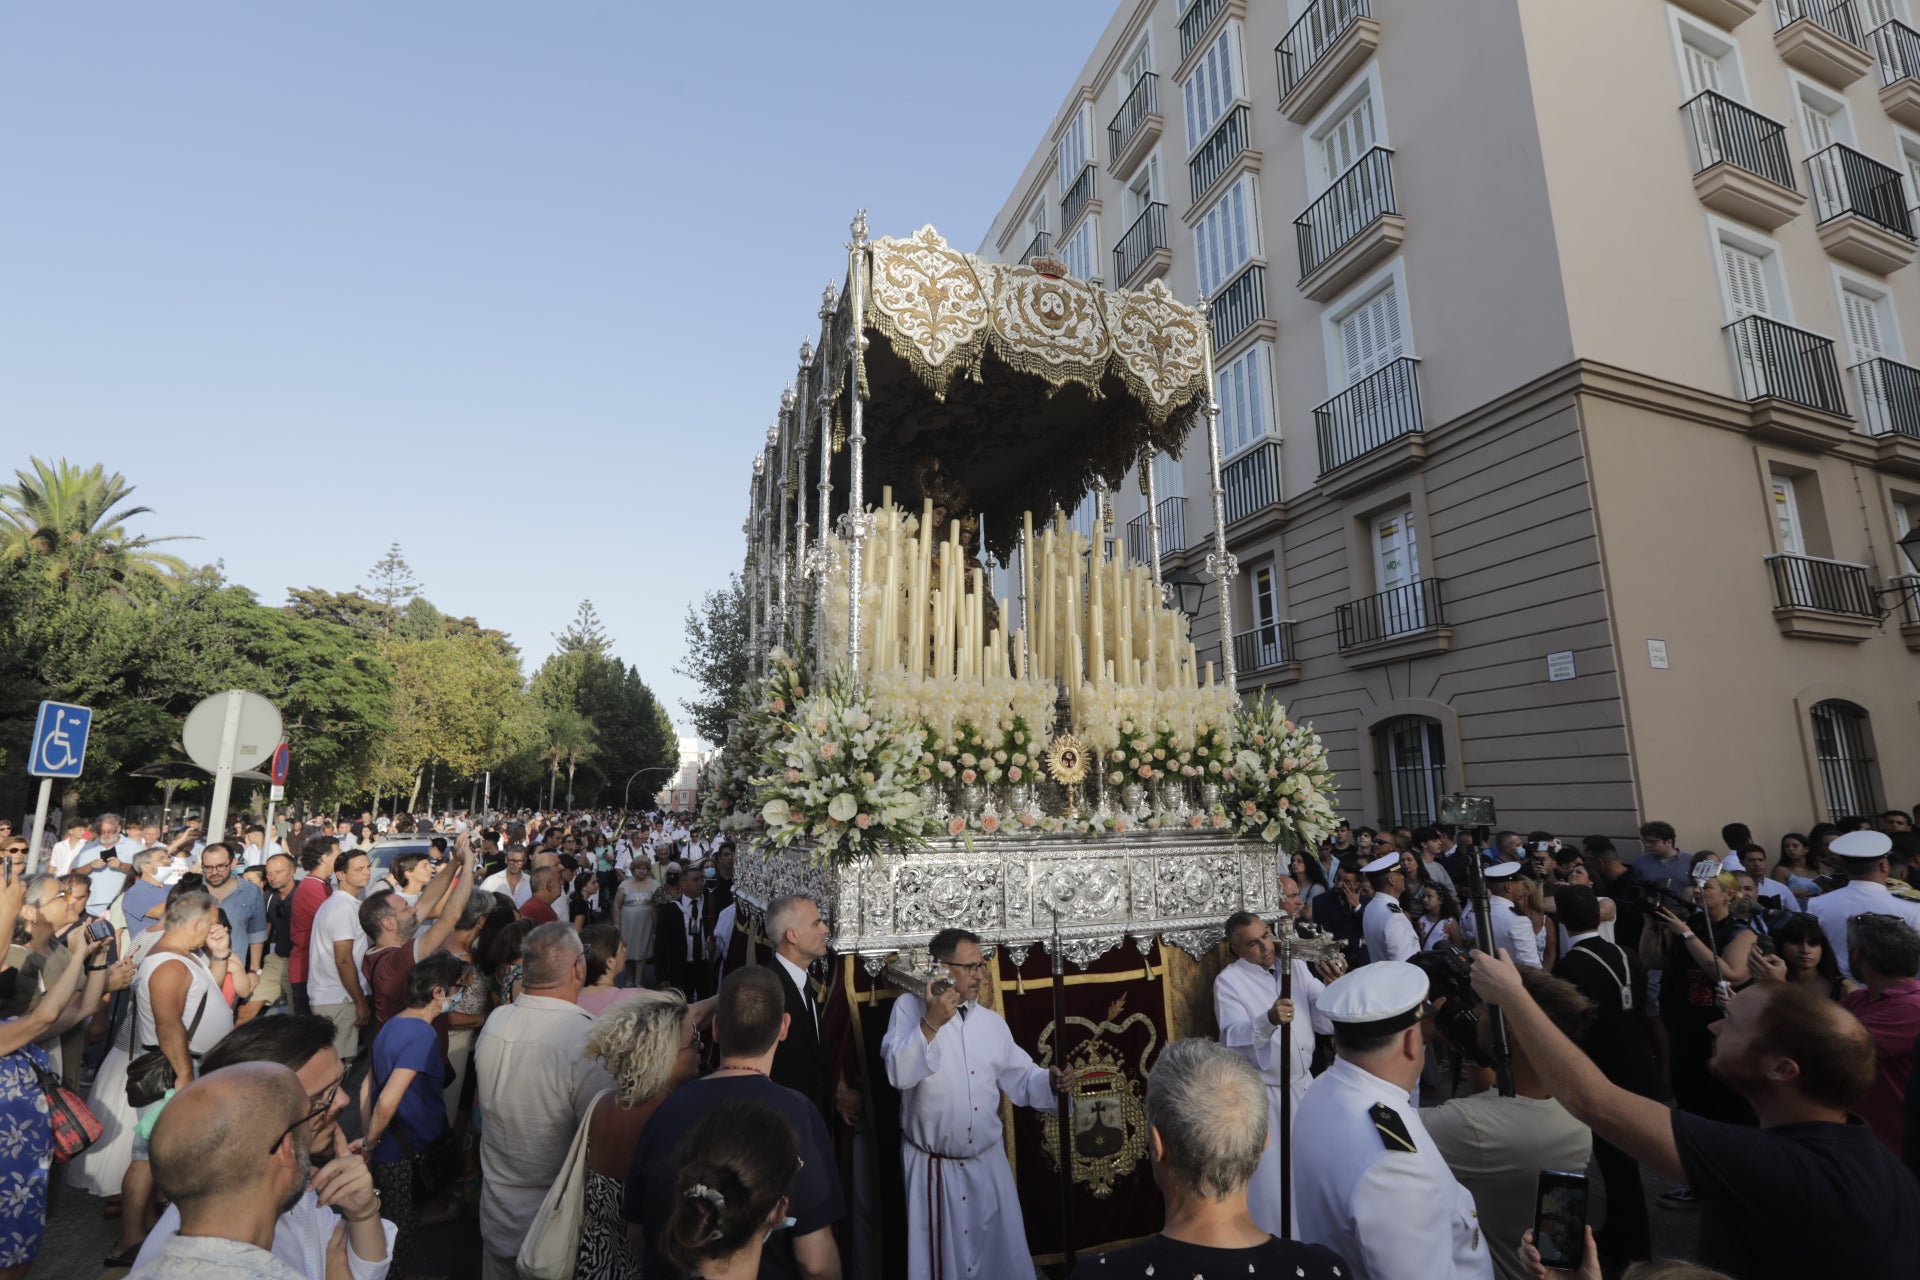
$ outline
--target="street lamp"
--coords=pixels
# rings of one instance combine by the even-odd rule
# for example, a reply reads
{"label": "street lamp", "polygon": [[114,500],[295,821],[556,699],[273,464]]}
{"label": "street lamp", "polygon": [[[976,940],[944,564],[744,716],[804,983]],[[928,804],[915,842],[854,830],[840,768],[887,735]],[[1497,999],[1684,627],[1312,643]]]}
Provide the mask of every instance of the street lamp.
{"label": "street lamp", "polygon": [[[1920,577],[1911,577],[1887,588],[1873,590],[1875,606],[1883,620],[1898,605],[1904,603],[1910,605],[1920,601]],[[1920,524],[1915,524],[1896,544],[1916,572],[1920,574]]]}
{"label": "street lamp", "polygon": [[648,773],[659,772],[677,772],[679,765],[665,766],[651,767],[636,771],[627,779],[623,795],[623,810],[629,809],[630,791],[632,782],[638,777]]}
{"label": "street lamp", "polygon": [[1168,603],[1172,603],[1191,621],[1196,619],[1201,609],[1205,582],[1183,568],[1165,577],[1163,588]]}

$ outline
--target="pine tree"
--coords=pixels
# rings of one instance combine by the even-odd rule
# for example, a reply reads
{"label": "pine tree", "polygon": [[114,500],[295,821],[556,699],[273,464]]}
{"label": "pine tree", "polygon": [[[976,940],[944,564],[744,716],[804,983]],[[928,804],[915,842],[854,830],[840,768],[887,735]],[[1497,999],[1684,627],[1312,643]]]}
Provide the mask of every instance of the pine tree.
{"label": "pine tree", "polygon": [[589,652],[597,656],[606,656],[610,647],[608,636],[591,600],[582,599],[573,619],[566,629],[556,636],[560,653]]}
{"label": "pine tree", "polygon": [[380,632],[384,636],[391,636],[398,613],[421,592],[422,588],[404,557],[400,543],[396,540],[391,543],[386,555],[373,566],[370,574],[371,584],[358,586],[355,591],[379,605],[381,612]]}

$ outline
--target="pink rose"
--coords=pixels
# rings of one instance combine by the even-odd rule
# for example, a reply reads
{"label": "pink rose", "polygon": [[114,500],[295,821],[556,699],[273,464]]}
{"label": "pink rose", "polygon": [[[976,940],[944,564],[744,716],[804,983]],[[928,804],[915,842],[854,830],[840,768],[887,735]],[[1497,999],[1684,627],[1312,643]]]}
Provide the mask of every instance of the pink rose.
{"label": "pink rose", "polygon": [[863,830],[867,829],[871,824],[872,819],[870,815],[864,813],[856,814],[854,822],[857,827]]}
{"label": "pink rose", "polygon": [[974,769],[964,769],[961,774],[961,781],[965,784],[971,785],[977,781],[977,775]]}
{"label": "pink rose", "polygon": [[964,817],[953,817],[948,824],[948,831],[950,835],[959,835],[964,831],[966,824]]}
{"label": "pink rose", "polygon": [[1247,815],[1251,816],[1257,812],[1257,806],[1254,801],[1242,801],[1242,812]]}
{"label": "pink rose", "polygon": [[1038,815],[1030,812],[1019,815],[1019,819],[1020,823],[1023,828],[1032,828],[1038,820]]}
{"label": "pink rose", "polygon": [[995,814],[989,813],[982,816],[981,821],[981,828],[989,834],[996,833],[1000,825],[1000,818]]}
{"label": "pink rose", "polygon": [[837,754],[838,748],[837,743],[831,742],[826,742],[821,745],[820,752],[823,758],[832,758]]}
{"label": "pink rose", "polygon": [[1197,814],[1193,814],[1188,817],[1188,826],[1196,829],[1202,826],[1203,820],[1201,815]]}
{"label": "pink rose", "polygon": [[1015,782],[1019,782],[1023,774],[1022,770],[1017,766],[1012,766],[1007,770],[1007,775],[1010,781]]}
{"label": "pink rose", "polygon": [[1137,770],[1138,776],[1144,779],[1151,778],[1153,774],[1153,770],[1149,766],[1141,765]]}
{"label": "pink rose", "polygon": [[1228,824],[1228,818],[1223,814],[1215,814],[1212,821],[1215,828],[1225,828]]}

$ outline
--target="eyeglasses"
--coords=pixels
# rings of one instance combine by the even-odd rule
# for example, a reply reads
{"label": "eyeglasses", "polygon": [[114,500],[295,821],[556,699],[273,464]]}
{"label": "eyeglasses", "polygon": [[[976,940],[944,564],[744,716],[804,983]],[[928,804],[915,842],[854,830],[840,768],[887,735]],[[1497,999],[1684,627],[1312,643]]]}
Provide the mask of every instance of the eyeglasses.
{"label": "eyeglasses", "polygon": [[283,1129],[267,1149],[267,1153],[271,1155],[277,1152],[282,1142],[291,1134],[328,1111],[340,1086],[338,1082],[321,1096],[324,1100]]}
{"label": "eyeglasses", "polygon": [[693,1051],[697,1053],[703,1048],[703,1041],[698,1029],[694,1028],[689,1042],[681,1046],[680,1052]]}
{"label": "eyeglasses", "polygon": [[946,962],[949,969],[965,970],[981,974],[985,974],[989,968],[989,963],[983,960],[978,962],[964,962],[950,961]]}

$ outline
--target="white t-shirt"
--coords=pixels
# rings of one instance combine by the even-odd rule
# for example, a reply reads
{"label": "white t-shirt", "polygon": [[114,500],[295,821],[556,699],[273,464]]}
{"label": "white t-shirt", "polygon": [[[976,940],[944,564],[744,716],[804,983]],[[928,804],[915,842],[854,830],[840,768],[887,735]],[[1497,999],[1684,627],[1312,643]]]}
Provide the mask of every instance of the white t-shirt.
{"label": "white t-shirt", "polygon": [[331,894],[315,915],[310,938],[308,998],[313,1006],[345,1003],[350,998],[340,978],[334,956],[333,942],[347,940],[353,941],[352,961],[357,974],[369,944],[358,918],[359,900],[343,891]]}

